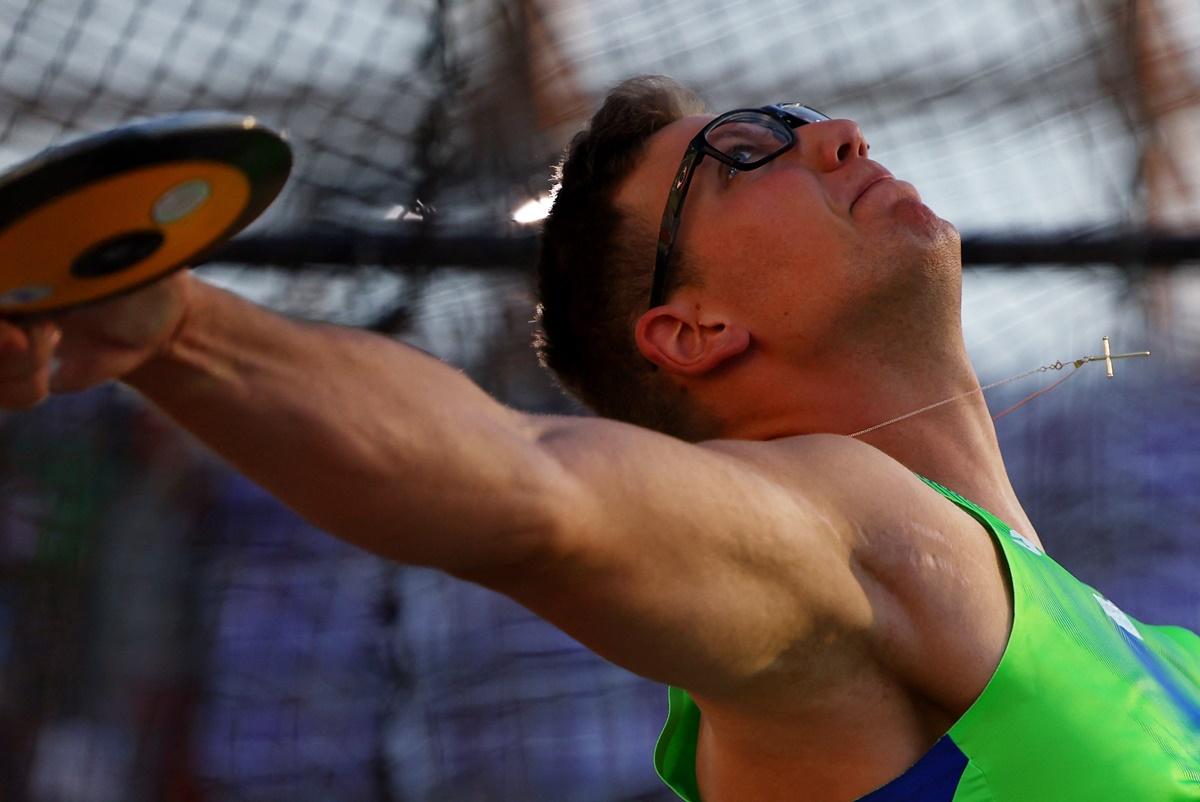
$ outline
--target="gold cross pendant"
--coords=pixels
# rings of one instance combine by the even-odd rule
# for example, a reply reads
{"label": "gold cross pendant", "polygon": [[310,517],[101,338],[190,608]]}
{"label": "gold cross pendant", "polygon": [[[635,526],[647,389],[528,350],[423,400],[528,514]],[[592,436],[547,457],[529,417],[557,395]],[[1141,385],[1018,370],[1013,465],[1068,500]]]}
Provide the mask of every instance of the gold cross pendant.
{"label": "gold cross pendant", "polygon": [[1102,339],[1104,354],[1102,355],[1082,357],[1074,361],[1074,366],[1078,368],[1089,362],[1100,361],[1104,361],[1106,365],[1106,377],[1113,378],[1114,374],[1112,360],[1140,357],[1147,357],[1151,356],[1151,351],[1144,351],[1121,354],[1112,354],[1108,337],[1104,336]]}

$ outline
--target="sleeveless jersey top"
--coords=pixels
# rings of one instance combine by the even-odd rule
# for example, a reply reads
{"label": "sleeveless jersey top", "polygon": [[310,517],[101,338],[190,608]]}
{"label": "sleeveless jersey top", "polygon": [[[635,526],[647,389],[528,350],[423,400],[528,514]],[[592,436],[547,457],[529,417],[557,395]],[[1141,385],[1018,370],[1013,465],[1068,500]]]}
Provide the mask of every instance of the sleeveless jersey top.
{"label": "sleeveless jersey top", "polygon": [[[1180,627],[1147,625],[1126,615],[1112,602],[1068,572],[1027,539],[987,511],[930,480],[925,482],[976,518],[1000,544],[1011,578],[1013,606],[1012,629],[1000,662],[981,694],[943,737],[912,768],[858,802],[1175,802],[1200,799],[1200,636]],[[685,690],[669,687],[669,713],[653,757],[660,777],[683,801],[701,802],[694,769],[700,710]]]}

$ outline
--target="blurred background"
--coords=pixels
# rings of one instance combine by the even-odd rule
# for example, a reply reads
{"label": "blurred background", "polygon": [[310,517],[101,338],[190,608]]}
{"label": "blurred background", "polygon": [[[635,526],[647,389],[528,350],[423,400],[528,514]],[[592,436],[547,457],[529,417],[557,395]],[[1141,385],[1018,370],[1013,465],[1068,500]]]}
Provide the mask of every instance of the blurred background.
{"label": "blurred background", "polygon": [[[80,134],[187,108],[249,112],[289,136],[297,169],[283,198],[200,273],[281,312],[399,336],[460,366],[493,394],[522,409],[582,415],[539,368],[531,352],[530,270],[553,162],[611,84],[636,73],[668,73],[703,90],[714,109],[795,99],[861,122],[876,156],[964,232],[967,341],[984,383],[1059,359],[1097,353],[1106,334],[1117,351],[1153,349],[1154,359],[1120,363],[1113,381],[1098,367],[997,423],[1016,487],[1053,555],[1137,618],[1200,627],[1200,419],[1200,6],[1192,0],[908,0],[688,0],[0,0],[0,169]],[[108,386],[0,419],[0,799],[44,802],[438,800],[664,800],[649,755],[665,712],[665,690],[605,663],[506,599],[437,574],[381,562],[315,530],[228,469],[127,390]],[[1000,388],[988,396],[996,412],[1051,381],[1053,373]]]}

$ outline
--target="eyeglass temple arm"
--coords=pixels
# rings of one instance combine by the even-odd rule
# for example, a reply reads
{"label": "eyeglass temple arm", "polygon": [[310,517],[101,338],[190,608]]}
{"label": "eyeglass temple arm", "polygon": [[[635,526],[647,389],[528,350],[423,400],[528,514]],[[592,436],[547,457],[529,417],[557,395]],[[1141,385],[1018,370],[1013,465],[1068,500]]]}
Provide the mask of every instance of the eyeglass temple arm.
{"label": "eyeglass temple arm", "polygon": [[695,173],[695,167],[702,154],[701,148],[691,145],[687,156],[683,161],[673,183],[668,202],[660,227],[656,251],[656,263],[653,275],[650,299],[650,309],[664,304],[667,287],[669,260],[679,223],[682,206]]}

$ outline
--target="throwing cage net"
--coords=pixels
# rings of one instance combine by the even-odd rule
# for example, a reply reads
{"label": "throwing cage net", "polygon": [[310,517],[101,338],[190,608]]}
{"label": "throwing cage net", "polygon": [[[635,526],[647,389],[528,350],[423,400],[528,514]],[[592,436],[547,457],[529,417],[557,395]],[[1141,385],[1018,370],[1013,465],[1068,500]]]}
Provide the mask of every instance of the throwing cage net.
{"label": "throwing cage net", "polygon": [[[1200,425],[1196,418],[1200,356],[1200,147],[1200,7],[1184,0],[817,2],[630,0],[0,0],[0,167],[69,137],[145,117],[192,109],[240,110],[288,133],[297,170],[284,195],[262,220],[200,270],[206,277],[287,313],[399,335],[462,367],[490,392],[521,409],[579,413],[538,369],[531,353],[529,270],[552,162],[610,85],[635,73],[668,73],[702,90],[714,108],[797,99],[860,122],[877,157],[964,232],[966,331],[983,382],[1098,350],[1105,334],[1118,350],[1154,349],[1151,364],[1124,364],[1110,383],[1095,370],[998,424],[1017,489],[1055,556],[1142,619],[1200,626],[1200,553],[1191,534],[1200,511]],[[663,690],[609,665],[504,598],[427,571],[389,565],[314,530],[211,457],[127,391],[108,386],[0,420],[0,799],[37,801],[168,800],[663,800],[648,755],[666,706]],[[996,410],[1037,388],[1034,378],[988,397]]]}

